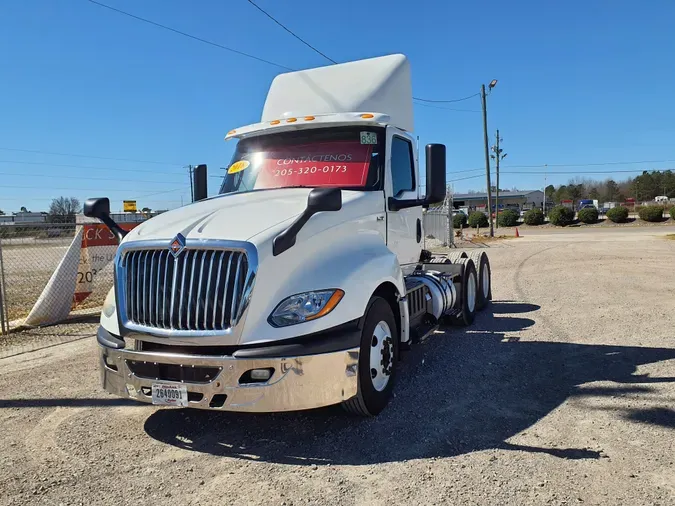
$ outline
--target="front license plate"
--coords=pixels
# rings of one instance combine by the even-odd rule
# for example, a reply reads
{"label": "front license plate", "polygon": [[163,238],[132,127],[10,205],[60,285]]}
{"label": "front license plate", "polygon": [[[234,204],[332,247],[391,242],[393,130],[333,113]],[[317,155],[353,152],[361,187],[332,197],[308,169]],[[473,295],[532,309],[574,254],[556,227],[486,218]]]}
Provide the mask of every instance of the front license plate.
{"label": "front license plate", "polygon": [[152,385],[152,403],[156,405],[164,405],[184,407],[188,407],[188,398],[186,386],[182,385],[173,385],[157,383]]}

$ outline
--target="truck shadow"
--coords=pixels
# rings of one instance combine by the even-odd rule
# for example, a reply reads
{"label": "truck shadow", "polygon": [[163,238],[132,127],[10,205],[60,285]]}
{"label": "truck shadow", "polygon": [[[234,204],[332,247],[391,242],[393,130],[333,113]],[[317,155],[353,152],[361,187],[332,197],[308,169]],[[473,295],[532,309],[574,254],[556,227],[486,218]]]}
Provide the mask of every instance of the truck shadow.
{"label": "truck shadow", "polygon": [[[529,318],[500,316],[511,303],[493,303],[494,309],[478,316],[474,325],[464,330],[455,328],[434,335],[404,356],[394,397],[388,408],[375,419],[362,419],[349,416],[338,407],[295,413],[257,415],[189,410],[162,410],[154,412],[144,423],[147,434],[159,441],[185,449],[221,456],[289,464],[337,464],[360,465],[423,458],[452,456],[487,449],[510,449],[547,454],[566,459],[600,458],[600,453],[583,448],[542,448],[505,443],[509,438],[533,425],[570,397],[580,395],[607,396],[651,392],[650,383],[675,382],[675,378],[656,378],[634,374],[637,366],[675,358],[675,348],[654,348],[578,344],[522,340],[505,335],[532,326],[535,322]],[[632,413],[627,419],[673,429],[672,412],[661,411],[640,414]],[[581,384],[608,380],[619,384],[608,388],[578,389]],[[540,309],[534,305],[515,303],[517,313]]]}

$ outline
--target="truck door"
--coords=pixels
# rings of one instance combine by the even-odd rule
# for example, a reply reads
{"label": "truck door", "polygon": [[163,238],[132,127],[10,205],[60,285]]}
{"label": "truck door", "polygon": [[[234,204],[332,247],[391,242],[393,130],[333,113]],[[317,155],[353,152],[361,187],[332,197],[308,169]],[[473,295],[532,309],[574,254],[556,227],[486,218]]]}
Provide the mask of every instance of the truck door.
{"label": "truck door", "polygon": [[405,133],[393,127],[387,127],[387,144],[385,190],[387,198],[387,242],[389,249],[396,254],[401,265],[416,263],[419,259],[422,247],[422,205],[396,210],[392,210],[388,203],[388,197],[401,200],[419,199],[418,178],[414,145],[412,139]]}

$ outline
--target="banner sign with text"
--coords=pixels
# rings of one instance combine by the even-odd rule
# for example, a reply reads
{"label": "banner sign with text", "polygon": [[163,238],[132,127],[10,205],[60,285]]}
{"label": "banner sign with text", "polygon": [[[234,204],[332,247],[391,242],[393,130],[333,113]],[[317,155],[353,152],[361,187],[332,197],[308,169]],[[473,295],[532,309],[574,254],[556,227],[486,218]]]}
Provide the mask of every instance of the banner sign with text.
{"label": "banner sign with text", "polygon": [[[113,233],[104,224],[84,224],[80,254],[80,259],[77,276],[74,297],[74,304],[82,303],[93,291],[92,287],[97,275],[101,270],[112,262],[115,256],[118,244],[117,240]],[[129,231],[139,224],[136,223],[121,223],[120,228]]]}
{"label": "banner sign with text", "polygon": [[271,149],[262,154],[266,157],[261,164],[255,185],[255,189],[262,189],[298,186],[325,187],[361,187],[366,184],[373,146],[351,141],[335,142],[315,143],[304,145],[283,146]]}

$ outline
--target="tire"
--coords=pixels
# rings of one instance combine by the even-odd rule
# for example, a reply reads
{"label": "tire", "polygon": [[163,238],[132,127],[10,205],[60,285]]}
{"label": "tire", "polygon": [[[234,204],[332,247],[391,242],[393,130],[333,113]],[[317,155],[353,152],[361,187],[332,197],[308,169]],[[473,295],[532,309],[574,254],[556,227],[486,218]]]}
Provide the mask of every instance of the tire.
{"label": "tire", "polygon": [[473,261],[477,269],[478,278],[478,286],[476,307],[479,311],[484,309],[492,299],[491,286],[491,270],[488,258],[486,252],[480,251],[482,252],[474,252],[469,256]]}
{"label": "tire", "polygon": [[451,252],[448,256],[449,260],[450,259],[451,263],[455,264],[460,263],[461,258],[466,258],[468,257],[466,253],[467,252],[461,251],[459,252]]}
{"label": "tire", "polygon": [[459,262],[463,264],[460,293],[461,313],[453,319],[453,323],[463,326],[468,326],[474,322],[477,306],[478,278],[474,262],[471,258],[466,258]]}
{"label": "tire", "polygon": [[[396,375],[396,363],[398,359],[399,339],[398,332],[392,309],[385,299],[376,296],[371,299],[365,318],[362,331],[358,369],[358,388],[356,396],[346,401],[342,405],[346,411],[361,416],[374,416],[380,413],[387,405],[391,397]],[[372,372],[377,363],[377,370],[374,377]],[[376,353],[371,362],[371,350]],[[379,356],[380,360],[375,357]]]}

